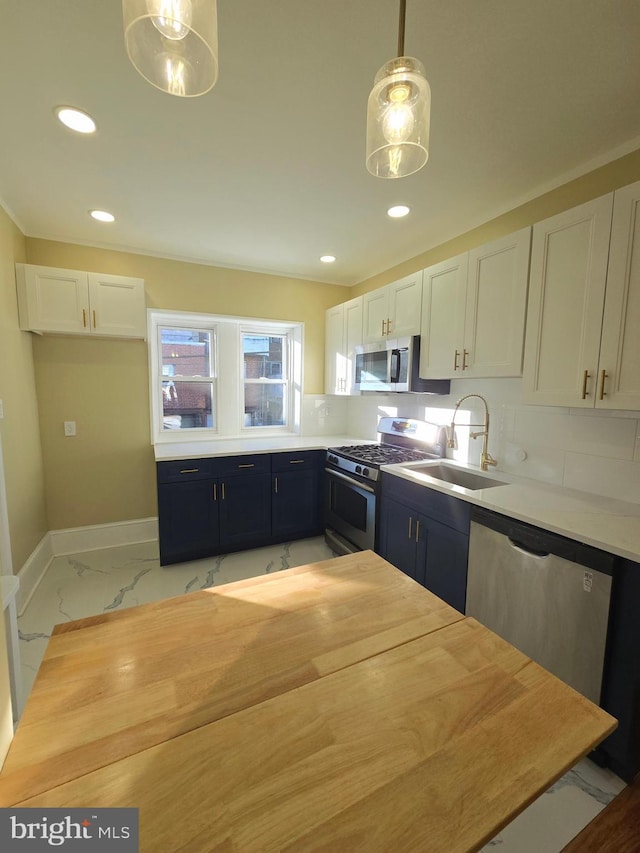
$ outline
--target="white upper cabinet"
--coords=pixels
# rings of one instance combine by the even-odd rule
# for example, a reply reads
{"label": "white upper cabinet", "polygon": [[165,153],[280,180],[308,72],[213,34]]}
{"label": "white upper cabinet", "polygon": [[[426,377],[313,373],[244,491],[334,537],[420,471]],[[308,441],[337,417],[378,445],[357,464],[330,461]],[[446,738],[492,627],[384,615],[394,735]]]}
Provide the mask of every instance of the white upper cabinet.
{"label": "white upper cabinet", "polygon": [[531,239],[531,227],[519,231],[463,254],[425,269],[423,285],[420,376],[425,378],[490,377],[511,377],[521,375]]}
{"label": "white upper cabinet", "polygon": [[355,355],[356,347],[362,345],[363,297],[361,296],[326,310],[325,372],[325,394],[353,395],[357,393],[355,386]]}
{"label": "white upper cabinet", "polygon": [[107,336],[146,338],[146,303],[143,280],[139,279],[112,275],[88,273],[89,297],[91,312],[91,328],[94,333]]}
{"label": "white upper cabinet", "polygon": [[20,324],[20,329],[44,333],[72,334],[144,339],[146,335],[146,304],[143,279],[23,264],[16,264],[16,275]]}
{"label": "white upper cabinet", "polygon": [[423,272],[419,271],[377,290],[364,294],[363,301],[364,318],[363,323],[363,342],[372,342],[387,338],[396,338],[420,334],[420,319]]}
{"label": "white upper cabinet", "polygon": [[461,375],[462,365],[465,307],[468,270],[468,253],[460,255],[424,269],[421,326],[421,342],[419,375],[424,378],[444,378]]}
{"label": "white upper cabinet", "polygon": [[615,192],[600,355],[597,393],[595,402],[597,407],[633,410],[640,410],[640,181]]}
{"label": "white upper cabinet", "polygon": [[530,403],[579,407],[594,407],[598,390],[598,367],[612,218],[613,194],[609,194],[534,225],[523,383],[523,400]]}

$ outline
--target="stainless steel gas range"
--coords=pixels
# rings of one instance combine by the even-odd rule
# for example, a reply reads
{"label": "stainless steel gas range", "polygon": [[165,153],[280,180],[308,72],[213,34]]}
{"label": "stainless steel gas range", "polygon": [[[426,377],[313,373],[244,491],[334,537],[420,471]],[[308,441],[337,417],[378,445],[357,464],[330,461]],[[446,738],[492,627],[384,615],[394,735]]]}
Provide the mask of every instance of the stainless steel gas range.
{"label": "stainless steel gas range", "polygon": [[443,458],[446,451],[446,434],[444,428],[421,420],[399,417],[383,417],[378,424],[379,443],[330,448],[327,452],[325,471],[325,537],[332,550],[341,554],[376,548],[377,543],[376,532],[381,465],[426,459]]}

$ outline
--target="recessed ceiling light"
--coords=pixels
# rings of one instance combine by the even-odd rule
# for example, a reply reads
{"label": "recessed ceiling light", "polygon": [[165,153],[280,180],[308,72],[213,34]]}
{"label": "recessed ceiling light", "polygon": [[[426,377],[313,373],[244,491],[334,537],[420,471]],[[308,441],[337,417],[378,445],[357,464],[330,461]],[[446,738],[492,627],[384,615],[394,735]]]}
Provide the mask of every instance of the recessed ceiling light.
{"label": "recessed ceiling light", "polygon": [[58,120],[68,128],[79,133],[88,134],[95,132],[96,128],[96,123],[88,114],[78,109],[66,106],[60,106],[53,110]]}
{"label": "recessed ceiling light", "polygon": [[400,218],[405,216],[409,214],[410,210],[409,206],[403,205],[397,205],[389,208],[387,212],[388,216],[392,218]]}
{"label": "recessed ceiling light", "polygon": [[324,255],[320,257],[320,261],[324,263],[331,263],[335,262],[336,258],[335,256],[331,255]]}
{"label": "recessed ceiling light", "polygon": [[89,211],[90,215],[95,219],[101,222],[106,222],[108,223],[116,221],[114,215],[107,211],[94,209]]}

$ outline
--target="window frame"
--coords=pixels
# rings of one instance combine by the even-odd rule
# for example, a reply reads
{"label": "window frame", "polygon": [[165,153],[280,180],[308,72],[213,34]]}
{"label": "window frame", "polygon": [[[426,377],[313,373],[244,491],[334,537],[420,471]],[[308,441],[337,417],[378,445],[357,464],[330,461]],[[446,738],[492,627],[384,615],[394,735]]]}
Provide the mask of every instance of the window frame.
{"label": "window frame", "polygon": [[[301,422],[304,324],[299,322],[149,309],[147,315],[151,445],[181,442],[207,442],[225,439],[299,434]],[[211,347],[212,376],[187,381],[211,381],[213,388],[212,402],[214,427],[196,427],[181,429],[163,429],[162,382],[162,349],[160,329],[171,327],[213,332]],[[242,333],[279,336],[286,339],[286,351],[282,354],[288,368],[286,380],[265,380],[270,384],[287,384],[286,424],[281,426],[246,426],[244,415],[244,361],[242,349]]]}

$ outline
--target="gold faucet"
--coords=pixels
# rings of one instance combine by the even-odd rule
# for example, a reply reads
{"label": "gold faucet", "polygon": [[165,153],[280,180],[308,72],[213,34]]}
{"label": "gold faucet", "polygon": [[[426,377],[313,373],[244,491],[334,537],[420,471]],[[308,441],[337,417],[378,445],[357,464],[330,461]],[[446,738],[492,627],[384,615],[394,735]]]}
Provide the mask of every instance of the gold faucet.
{"label": "gold faucet", "polygon": [[483,446],[481,454],[481,470],[487,470],[489,465],[493,466],[497,465],[497,460],[490,455],[487,450],[489,431],[489,414],[488,405],[486,400],[482,395],[472,393],[464,396],[457,401],[451,423],[450,428],[450,436],[447,443],[450,448],[455,447],[455,418],[459,407],[462,402],[472,397],[476,397],[481,400],[484,405],[485,413],[485,417],[484,424],[471,424],[468,426],[483,426],[482,432],[471,432],[470,437],[474,439],[483,436]]}

